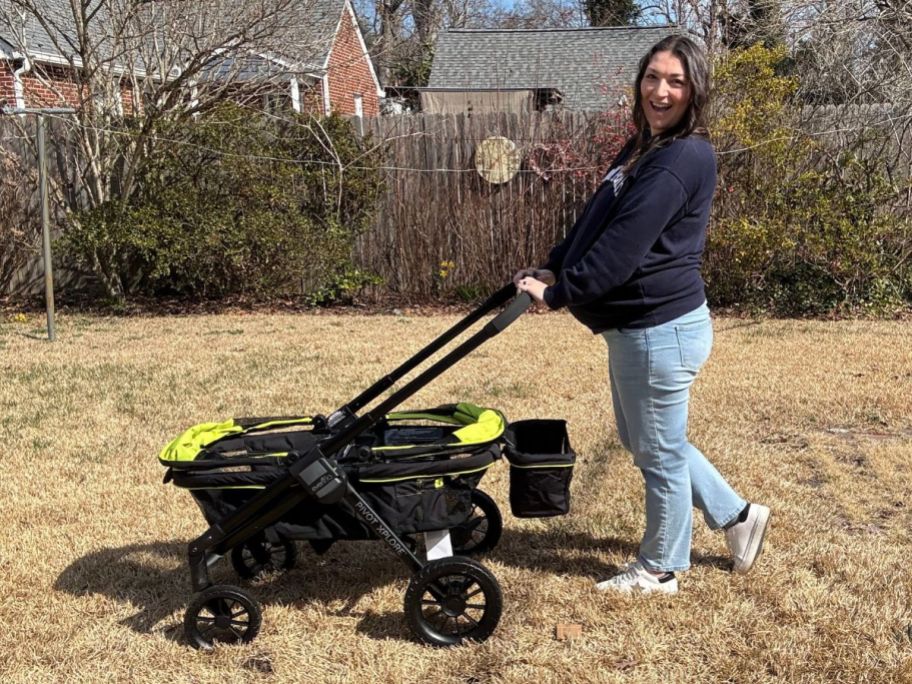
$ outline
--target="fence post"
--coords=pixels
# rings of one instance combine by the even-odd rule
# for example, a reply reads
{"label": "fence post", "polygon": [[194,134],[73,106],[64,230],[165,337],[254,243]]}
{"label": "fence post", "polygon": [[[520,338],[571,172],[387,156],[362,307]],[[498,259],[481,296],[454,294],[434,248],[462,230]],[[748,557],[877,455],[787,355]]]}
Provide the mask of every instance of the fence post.
{"label": "fence post", "polygon": [[55,341],[56,337],[55,328],[55,312],[51,247],[48,188],[47,177],[46,139],[46,117],[40,112],[37,117],[37,132],[39,175],[39,186],[41,213],[43,252],[48,337],[49,341]]}

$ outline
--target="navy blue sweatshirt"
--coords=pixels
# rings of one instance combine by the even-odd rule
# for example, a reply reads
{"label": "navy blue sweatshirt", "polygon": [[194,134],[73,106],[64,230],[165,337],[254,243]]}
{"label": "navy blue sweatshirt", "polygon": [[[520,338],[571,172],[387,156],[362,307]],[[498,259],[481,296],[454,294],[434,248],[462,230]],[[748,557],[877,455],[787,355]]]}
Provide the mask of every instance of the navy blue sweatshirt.
{"label": "navy blue sweatshirt", "polygon": [[690,136],[673,141],[644,155],[625,180],[620,172],[626,155],[622,153],[564,240],[553,248],[543,268],[554,271],[558,282],[545,290],[544,300],[552,310],[567,306],[578,320],[596,333],[615,328],[643,328],[662,324],[698,308],[705,300],[704,286],[700,272],[707,224],[716,182],[715,154],[710,143],[701,137]]}

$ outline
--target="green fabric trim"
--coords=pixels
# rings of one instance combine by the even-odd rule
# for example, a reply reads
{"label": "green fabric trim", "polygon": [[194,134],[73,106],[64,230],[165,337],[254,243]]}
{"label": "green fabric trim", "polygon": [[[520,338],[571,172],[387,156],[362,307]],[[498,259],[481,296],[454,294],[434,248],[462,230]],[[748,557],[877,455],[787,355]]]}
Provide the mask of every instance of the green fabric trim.
{"label": "green fabric trim", "polygon": [[413,480],[433,479],[435,480],[480,472],[489,468],[494,464],[493,462],[484,466],[474,469],[449,473],[442,475],[438,474],[432,475],[413,475],[405,477],[378,479],[359,479],[360,483],[381,484]]}
{"label": "green fabric trim", "polygon": [[[447,424],[464,426],[452,432],[453,441],[441,447],[470,446],[492,442],[500,438],[506,427],[505,417],[498,411],[482,407],[466,402],[460,402],[451,415],[420,412],[409,412],[391,413],[386,416],[388,420],[424,420]],[[231,419],[221,422],[202,423],[189,428],[163,448],[158,459],[164,464],[194,461],[204,447],[224,437],[268,428],[312,423],[311,416],[291,419],[269,421],[243,429]],[[404,451],[415,449],[414,445],[375,447],[372,451]]]}
{"label": "green fabric trim", "polygon": [[387,420],[393,421],[408,420],[425,420],[456,425],[463,424],[462,422],[453,417],[439,414],[426,413],[414,412],[416,413],[400,412],[398,413],[391,413],[386,416]]}
{"label": "green fabric trim", "polygon": [[313,421],[311,417],[303,417],[292,419],[276,420],[254,425],[247,428],[247,430],[259,430],[274,427],[297,425],[301,424],[306,425],[311,424]]}
{"label": "green fabric trim", "polygon": [[518,465],[510,462],[510,466],[515,468],[522,469],[532,469],[555,468],[572,468],[575,464],[571,463],[547,464],[525,465]]}
{"label": "green fabric trim", "polygon": [[180,435],[165,446],[159,454],[159,460],[166,464],[176,462],[186,462],[195,460],[202,448],[226,436],[244,432],[243,428],[235,424],[233,418],[219,423],[212,422],[199,424],[187,429]]}
{"label": "green fabric trim", "polygon": [[[416,445],[397,445],[393,446],[371,447],[371,451],[375,452],[400,451],[415,450],[417,449]],[[436,448],[440,448],[447,445],[432,445]],[[428,445],[421,445],[421,448],[428,449]]]}

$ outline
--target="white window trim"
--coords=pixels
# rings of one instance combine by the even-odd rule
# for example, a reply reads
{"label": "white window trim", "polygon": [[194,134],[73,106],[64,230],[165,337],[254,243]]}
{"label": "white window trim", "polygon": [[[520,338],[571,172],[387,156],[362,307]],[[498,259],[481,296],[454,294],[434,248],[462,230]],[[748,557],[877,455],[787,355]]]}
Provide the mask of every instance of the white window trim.
{"label": "white window trim", "polygon": [[324,75],[322,78],[323,106],[324,114],[328,116],[332,113],[332,108],[330,98],[330,92],[328,79],[328,75]]}
{"label": "white window trim", "polygon": [[290,97],[293,111],[299,114],[302,110],[302,106],[299,83],[298,79],[293,76],[290,80]]}
{"label": "white window trim", "polygon": [[123,93],[122,88],[120,83],[118,83],[116,96],[115,107],[116,112],[118,116],[123,117],[124,115],[124,108]]}

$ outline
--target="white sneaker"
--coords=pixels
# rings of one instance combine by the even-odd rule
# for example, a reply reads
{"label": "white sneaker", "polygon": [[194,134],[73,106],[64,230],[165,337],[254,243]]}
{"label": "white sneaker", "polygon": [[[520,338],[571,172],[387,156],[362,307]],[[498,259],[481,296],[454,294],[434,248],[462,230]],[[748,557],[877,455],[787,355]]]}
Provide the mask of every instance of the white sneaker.
{"label": "white sneaker", "polygon": [[656,592],[670,594],[676,593],[678,589],[677,579],[672,573],[668,573],[663,576],[657,576],[648,571],[639,560],[638,561],[627,565],[623,572],[607,580],[596,584],[596,588],[601,591],[616,591],[627,594],[634,593],[648,594]]}
{"label": "white sneaker", "polygon": [[765,534],[770,516],[770,509],[765,506],[751,503],[749,507],[747,517],[745,521],[734,525],[725,531],[725,540],[734,562],[734,571],[741,574],[746,573],[750,570],[761,553]]}

